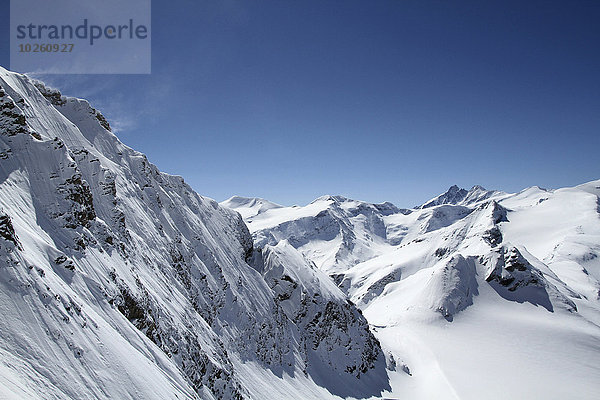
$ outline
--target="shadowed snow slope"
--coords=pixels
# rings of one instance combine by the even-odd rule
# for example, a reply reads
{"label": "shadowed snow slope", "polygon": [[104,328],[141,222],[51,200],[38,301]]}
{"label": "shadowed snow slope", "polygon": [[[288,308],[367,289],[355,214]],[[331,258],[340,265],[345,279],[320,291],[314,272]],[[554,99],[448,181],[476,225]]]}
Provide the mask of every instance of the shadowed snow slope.
{"label": "shadowed snow slope", "polygon": [[495,399],[568,398],[595,399],[600,397],[600,187],[600,180],[572,188],[546,190],[534,187],[515,194],[486,190],[476,185],[469,191],[455,187],[414,210],[401,210],[390,204],[376,205],[334,196],[324,196],[304,207],[287,207],[267,210],[246,219],[254,240],[255,252],[284,245],[294,247],[307,261],[328,274],[338,286],[363,312],[384,349],[392,388],[384,397],[419,399]]}
{"label": "shadowed snow slope", "polygon": [[[233,399],[282,397],[304,399],[377,396],[390,388],[383,354],[364,317],[324,273],[311,267],[292,246],[280,244],[254,252],[252,237],[239,214],[195,193],[180,177],[160,173],[145,156],[123,145],[111,132],[107,120],[84,100],[63,97],[60,93],[26,77],[0,68],[0,355],[0,397],[5,398]],[[257,213],[277,210],[277,205],[257,200],[236,199],[229,202]]]}

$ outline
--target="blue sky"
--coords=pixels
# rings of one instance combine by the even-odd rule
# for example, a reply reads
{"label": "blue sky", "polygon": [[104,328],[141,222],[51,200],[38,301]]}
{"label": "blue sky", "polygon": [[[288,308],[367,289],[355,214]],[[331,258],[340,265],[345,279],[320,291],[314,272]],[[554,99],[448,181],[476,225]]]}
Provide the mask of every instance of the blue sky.
{"label": "blue sky", "polygon": [[[69,95],[87,98],[108,117],[123,142],[144,153],[163,171],[180,175],[199,193],[222,201],[233,194],[262,197],[285,204],[304,204],[323,194],[338,194],[373,202],[391,201],[405,207],[416,205],[456,184],[467,188],[475,184],[513,192],[532,185],[554,188],[600,179],[600,1],[369,1],[289,0],[152,1],[152,75],[46,76],[45,80]],[[1,24],[0,65],[9,67],[7,24]],[[0,14],[8,16],[8,1],[2,0]]]}

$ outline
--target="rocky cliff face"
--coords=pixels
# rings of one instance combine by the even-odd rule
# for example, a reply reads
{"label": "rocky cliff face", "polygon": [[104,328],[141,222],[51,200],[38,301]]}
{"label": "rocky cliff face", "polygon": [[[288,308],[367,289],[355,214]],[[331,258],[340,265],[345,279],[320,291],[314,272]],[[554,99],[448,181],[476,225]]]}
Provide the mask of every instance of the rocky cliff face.
{"label": "rocky cliff face", "polygon": [[[381,352],[379,343],[370,331],[366,321],[360,312],[326,274],[316,268],[314,264],[307,262],[303,256],[285,240],[275,246],[264,246],[254,258],[257,268],[273,291],[275,304],[299,329],[300,346],[303,350],[305,371],[331,392],[341,396],[366,396],[373,395],[371,388],[386,386],[382,376],[372,374],[372,370],[385,369],[385,362]],[[332,380],[332,376],[339,378]]]}
{"label": "rocky cliff face", "polygon": [[[122,144],[111,132],[107,120],[84,100],[63,97],[59,92],[23,76],[0,69],[0,297],[4,323],[1,328],[2,382],[14,382],[6,389],[18,397],[72,398],[93,397],[132,398],[261,398],[284,379],[300,382],[289,396],[302,398],[302,393],[318,393],[317,397],[377,395],[388,386],[383,355],[362,314],[322,275],[300,273],[289,283],[286,274],[275,275],[277,268],[301,270],[310,267],[298,259],[269,256],[265,249],[264,272],[248,265],[253,255],[253,240],[239,214],[195,193],[181,178],[161,173],[146,157]],[[248,374],[247,365],[255,365],[256,379],[249,385]],[[285,296],[303,298],[291,306]]]}

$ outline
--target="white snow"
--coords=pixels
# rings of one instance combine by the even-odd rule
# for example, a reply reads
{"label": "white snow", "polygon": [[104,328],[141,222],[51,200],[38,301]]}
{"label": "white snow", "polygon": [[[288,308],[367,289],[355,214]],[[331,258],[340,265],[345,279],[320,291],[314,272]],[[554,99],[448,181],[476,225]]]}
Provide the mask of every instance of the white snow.
{"label": "white snow", "polygon": [[[309,260],[333,276],[352,301],[361,307],[386,354],[392,390],[384,393],[383,398],[497,399],[566,398],[595,399],[600,397],[600,285],[599,281],[600,261],[600,180],[570,188],[549,190],[532,187],[514,195],[475,187],[469,191],[453,188],[416,209],[389,213],[373,212],[373,205],[325,195],[305,207],[281,208],[246,219],[258,246],[289,240]],[[313,228],[319,225],[319,216],[330,215],[327,234]],[[346,211],[359,209],[358,214]]]}

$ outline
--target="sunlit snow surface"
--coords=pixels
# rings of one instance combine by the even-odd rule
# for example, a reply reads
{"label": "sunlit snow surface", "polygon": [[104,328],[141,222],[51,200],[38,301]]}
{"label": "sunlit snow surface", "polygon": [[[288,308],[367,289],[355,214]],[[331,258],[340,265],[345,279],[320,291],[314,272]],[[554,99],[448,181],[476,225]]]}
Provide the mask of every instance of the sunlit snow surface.
{"label": "sunlit snow surface", "polygon": [[453,187],[446,193],[412,210],[399,210],[388,204],[374,205],[334,196],[325,196],[305,207],[266,209],[245,218],[258,246],[285,240],[293,244],[309,260],[328,273],[362,310],[386,353],[392,390],[383,394],[387,398],[430,399],[533,399],[600,399],[600,230],[600,180],[571,188],[549,190],[533,187],[516,194],[488,191],[478,186],[468,191]]}

